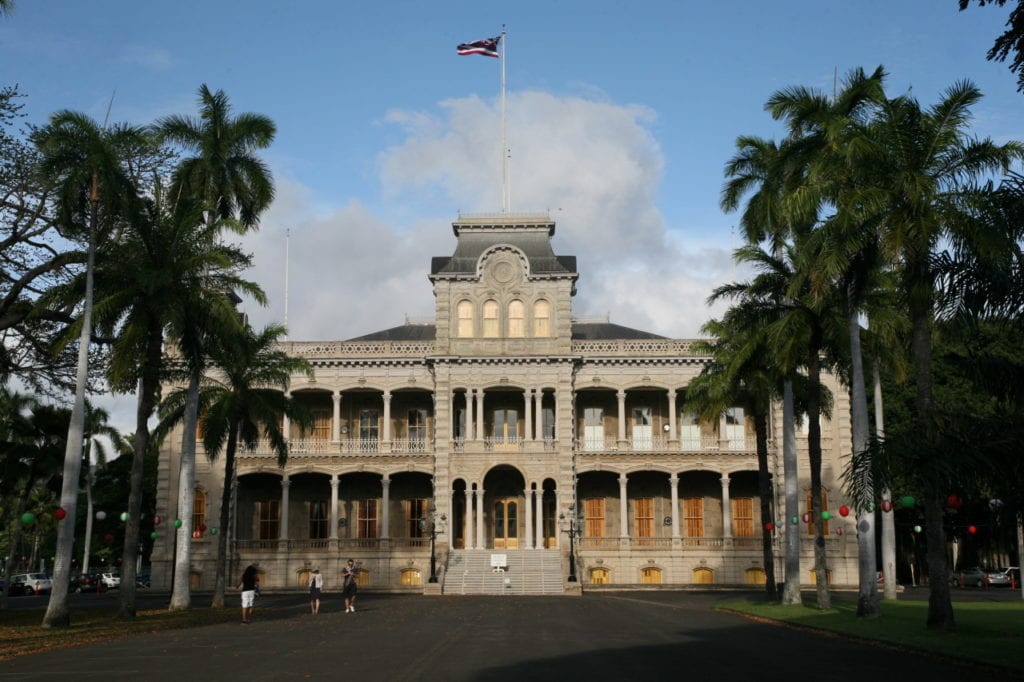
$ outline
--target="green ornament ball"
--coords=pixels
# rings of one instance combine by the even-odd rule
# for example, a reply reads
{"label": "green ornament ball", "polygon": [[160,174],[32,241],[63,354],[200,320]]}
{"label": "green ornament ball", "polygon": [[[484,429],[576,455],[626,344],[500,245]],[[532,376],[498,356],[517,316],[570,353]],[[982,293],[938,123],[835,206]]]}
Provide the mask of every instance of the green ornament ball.
{"label": "green ornament ball", "polygon": [[915,506],[916,501],[913,496],[908,495],[901,497],[901,502],[902,506],[906,508],[911,508]]}
{"label": "green ornament ball", "polygon": [[175,519],[173,523],[173,524],[175,528],[179,528],[183,525],[181,520],[179,519]]}
{"label": "green ornament ball", "polygon": [[913,527],[913,531],[916,533],[920,533],[922,532],[922,528],[920,525],[916,525]]}
{"label": "green ornament ball", "polygon": [[875,505],[872,501],[867,504],[866,511],[869,513],[873,513],[875,510]]}
{"label": "green ornament ball", "polygon": [[790,523],[793,525],[798,525],[799,523],[799,517],[797,516],[794,516],[790,517]]}
{"label": "green ornament ball", "polygon": [[158,537],[158,533],[154,531],[155,532],[151,532],[150,536],[152,540],[156,540]]}
{"label": "green ornament ball", "polygon": [[217,535],[218,533],[218,529],[215,527],[214,527],[210,529],[210,533],[213,535]]}
{"label": "green ornament ball", "polygon": [[36,515],[30,512],[24,512],[21,517],[21,522],[25,525],[30,525],[36,521]]}
{"label": "green ornament ball", "polygon": [[821,518],[826,521],[830,519],[832,514],[828,511],[822,511],[821,514]]}
{"label": "green ornament ball", "polygon": [[127,512],[122,512],[119,517],[122,522],[127,522],[131,517],[129,513]]}

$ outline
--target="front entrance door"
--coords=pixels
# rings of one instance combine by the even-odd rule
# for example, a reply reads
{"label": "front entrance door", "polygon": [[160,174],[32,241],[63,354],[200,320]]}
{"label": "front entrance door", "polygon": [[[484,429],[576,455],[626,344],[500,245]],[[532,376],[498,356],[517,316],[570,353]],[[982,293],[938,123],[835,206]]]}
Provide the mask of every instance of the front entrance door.
{"label": "front entrance door", "polygon": [[518,500],[514,498],[502,498],[494,501],[493,512],[493,549],[518,549],[519,545],[518,536]]}

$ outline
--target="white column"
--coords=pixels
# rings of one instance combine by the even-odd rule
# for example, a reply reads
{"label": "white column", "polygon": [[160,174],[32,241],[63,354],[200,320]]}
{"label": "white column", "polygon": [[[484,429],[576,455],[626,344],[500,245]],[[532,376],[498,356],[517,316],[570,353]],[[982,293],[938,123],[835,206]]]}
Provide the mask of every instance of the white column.
{"label": "white column", "polygon": [[534,435],[532,419],[532,399],[533,389],[526,389],[524,392],[524,402],[525,406],[524,421],[524,440],[529,441],[534,441]]}
{"label": "white column", "polygon": [[544,548],[543,508],[543,488],[537,488],[535,499],[535,521],[536,535],[537,540],[536,545],[539,548]]}
{"label": "white column", "polygon": [[466,412],[465,417],[465,423],[466,431],[465,440],[470,441],[474,440],[475,427],[474,414],[474,391],[467,389],[465,393]]}
{"label": "white column", "polygon": [[672,538],[680,538],[679,507],[678,488],[679,478],[675,473],[670,476],[671,499]]}
{"label": "white column", "polygon": [[668,393],[669,425],[669,440],[674,441],[678,440],[679,438],[676,421],[676,392],[674,389],[670,389]]}
{"label": "white column", "polygon": [[480,440],[484,440],[485,436],[484,403],[484,393],[483,389],[479,389],[476,395],[477,439]]}
{"label": "white column", "polygon": [[289,500],[290,478],[286,473],[281,480],[281,506],[280,517],[279,540],[288,540],[289,512]]}
{"label": "white column", "polygon": [[484,490],[481,486],[476,492],[477,503],[476,538],[476,549],[485,549],[484,534]]}
{"label": "white column", "polygon": [[390,442],[391,438],[391,392],[386,390],[383,394],[383,419],[382,440],[385,442]]}
{"label": "white column", "polygon": [[342,396],[340,391],[337,391],[332,394],[333,407],[332,420],[332,442],[336,443],[340,442],[340,430],[341,408],[341,402]]}
{"label": "white column", "polygon": [[731,507],[729,489],[730,477],[726,474],[721,477],[722,497],[723,538],[728,539],[732,537],[731,520]]}
{"label": "white column", "polygon": [[[291,429],[290,418],[287,413],[282,415],[282,430],[285,441],[289,441],[291,434]],[[285,391],[284,395],[286,399],[291,397],[290,391]]]}
{"label": "white column", "polygon": [[464,549],[473,549],[474,545],[473,538],[473,513],[472,492],[467,482],[467,487],[464,492],[465,496],[464,530],[463,534],[464,538]]}
{"label": "white column", "polygon": [[390,496],[389,498],[390,479],[386,474],[382,479],[381,483],[382,487],[382,498],[381,525],[382,526],[380,536],[382,538],[390,538],[389,513],[389,508]]}
{"label": "white column", "polygon": [[618,432],[617,437],[618,441],[622,442],[626,440],[626,410],[625,406],[626,398],[626,392],[621,390],[617,392],[618,414]]}
{"label": "white column", "polygon": [[332,474],[330,481],[331,490],[330,507],[330,517],[329,530],[331,539],[338,539],[338,515],[339,499],[338,495],[339,485],[339,481],[338,474]]}
{"label": "white column", "polygon": [[525,549],[534,549],[533,539],[534,535],[532,508],[533,510],[533,491],[528,484],[524,494],[525,518]]}
{"label": "white column", "polygon": [[[543,388],[537,389],[533,396],[534,402],[534,411],[535,429],[534,431],[537,439],[544,439],[543,422]],[[539,547],[542,543],[538,543]]]}
{"label": "white column", "polygon": [[626,474],[620,474],[618,481],[619,485],[620,529],[620,538],[629,538],[628,510],[627,495],[627,486],[628,480]]}

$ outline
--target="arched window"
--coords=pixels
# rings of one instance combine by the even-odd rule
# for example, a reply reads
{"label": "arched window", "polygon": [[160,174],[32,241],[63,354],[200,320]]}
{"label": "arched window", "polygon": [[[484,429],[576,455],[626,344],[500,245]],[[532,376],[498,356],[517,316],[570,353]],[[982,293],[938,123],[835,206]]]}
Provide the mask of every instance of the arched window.
{"label": "arched window", "polygon": [[508,337],[521,338],[525,336],[524,318],[525,312],[524,304],[519,300],[514,300],[509,303],[508,310]]}
{"label": "arched window", "polygon": [[457,308],[457,336],[460,338],[471,338],[473,335],[473,306],[471,302],[467,300],[463,300],[458,303]]}
{"label": "arched window", "polygon": [[421,572],[417,569],[412,568],[402,569],[400,574],[401,584],[403,586],[418,586],[422,585],[422,581]]}
{"label": "arched window", "polygon": [[197,488],[194,493],[194,497],[192,521],[192,526],[193,532],[199,532],[205,535],[206,503],[206,493],[201,489]]}
{"label": "arched window", "polygon": [[646,567],[641,570],[641,584],[662,584],[662,571],[660,568],[652,567]]}
{"label": "arched window", "polygon": [[545,300],[540,300],[534,303],[533,318],[533,333],[534,337],[549,337],[551,334],[550,319],[550,303]]}
{"label": "arched window", "polygon": [[745,584],[752,585],[766,585],[766,574],[763,568],[746,568],[745,575]]}
{"label": "arched window", "polygon": [[497,301],[492,300],[484,301],[482,320],[483,324],[482,331],[483,338],[495,338],[499,337],[499,307]]}
{"label": "arched window", "polygon": [[703,567],[693,569],[693,584],[709,585],[714,583],[714,575],[712,569]]}
{"label": "arched window", "polygon": [[597,585],[605,585],[611,583],[610,576],[610,570],[606,568],[601,567],[599,568],[591,568],[589,573],[590,577],[590,584]]}

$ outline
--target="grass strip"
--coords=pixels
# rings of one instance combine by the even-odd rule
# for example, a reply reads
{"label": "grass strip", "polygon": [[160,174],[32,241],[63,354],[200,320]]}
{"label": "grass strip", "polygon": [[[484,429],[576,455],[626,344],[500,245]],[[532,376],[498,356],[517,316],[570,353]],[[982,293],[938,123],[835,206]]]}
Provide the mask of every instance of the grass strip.
{"label": "grass strip", "polygon": [[956,628],[946,633],[926,628],[927,602],[882,602],[882,617],[874,619],[857,618],[855,601],[840,600],[833,597],[833,608],[822,612],[812,603],[788,606],[777,603],[740,600],[723,602],[718,608],[764,619],[837,633],[864,640],[884,642],[894,646],[914,649],[963,660],[967,660],[1024,672],[1024,603],[967,602],[955,604]]}

